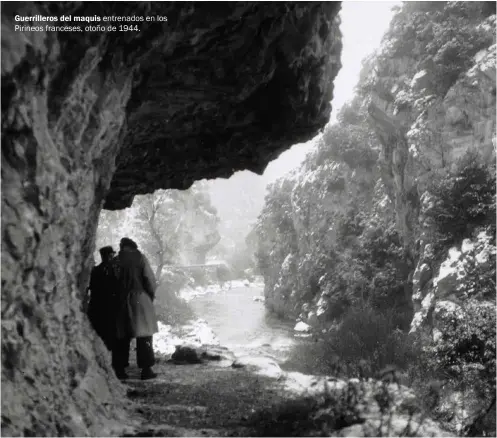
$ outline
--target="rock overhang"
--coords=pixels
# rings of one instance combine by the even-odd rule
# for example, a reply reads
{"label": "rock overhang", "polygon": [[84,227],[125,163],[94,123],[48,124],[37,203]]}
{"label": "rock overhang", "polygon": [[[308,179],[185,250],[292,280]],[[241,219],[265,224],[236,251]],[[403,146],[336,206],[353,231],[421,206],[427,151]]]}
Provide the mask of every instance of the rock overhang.
{"label": "rock overhang", "polygon": [[[2,355],[2,431],[4,435],[92,436],[109,434],[103,426],[121,417],[122,390],[115,377],[103,343],[97,338],[80,306],[86,295],[92,267],[98,218],[103,203],[109,209],[123,208],[131,204],[134,195],[162,188],[185,188],[196,179],[226,176],[244,167],[261,173],[268,161],[292,144],[309,138],[328,122],[333,79],[339,68],[340,41],[336,3],[50,2],[11,2],[2,5],[2,242],[2,351],[9,353]],[[155,22],[136,32],[108,32],[85,30],[96,23],[77,22],[81,31],[51,30],[43,18],[65,15],[84,17],[167,15],[168,21]],[[24,29],[16,29],[16,15],[34,18],[21,23]],[[59,27],[75,24],[60,21]]]}
{"label": "rock overhang", "polygon": [[140,40],[146,53],[136,55],[135,80],[127,106],[127,121],[110,188],[103,207],[112,210],[130,206],[135,195],[168,188],[187,189],[196,179],[228,177],[238,170],[246,169],[261,174],[268,163],[291,145],[311,139],[329,120],[334,79],[340,67],[341,40],[338,25],[339,2],[323,3],[194,3],[157,6],[168,20],[158,26],[160,37]]}

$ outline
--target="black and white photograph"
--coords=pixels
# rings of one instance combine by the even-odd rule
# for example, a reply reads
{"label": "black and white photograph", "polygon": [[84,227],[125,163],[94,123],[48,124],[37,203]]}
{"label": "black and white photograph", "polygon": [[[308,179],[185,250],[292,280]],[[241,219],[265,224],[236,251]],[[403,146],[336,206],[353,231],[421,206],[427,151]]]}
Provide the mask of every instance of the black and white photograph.
{"label": "black and white photograph", "polygon": [[496,1],[336,1],[1,1],[1,347],[1,436],[80,437],[496,437]]}

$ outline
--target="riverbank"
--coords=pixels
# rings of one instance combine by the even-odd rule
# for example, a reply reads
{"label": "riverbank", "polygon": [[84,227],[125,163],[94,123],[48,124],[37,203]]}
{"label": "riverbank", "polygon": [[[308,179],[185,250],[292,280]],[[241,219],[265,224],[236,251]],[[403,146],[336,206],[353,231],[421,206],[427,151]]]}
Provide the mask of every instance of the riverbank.
{"label": "riverbank", "polygon": [[[124,382],[130,402],[129,407],[130,417],[138,423],[124,431],[124,436],[245,436],[250,434],[249,418],[260,408],[269,409],[276,404],[283,403],[288,397],[276,375],[265,376],[261,361],[257,369],[249,365],[242,365],[243,357],[237,363],[237,357],[227,349],[220,346],[218,339],[204,320],[198,319],[179,326],[171,326],[159,322],[159,332],[154,337],[154,348],[158,362],[154,367],[159,376],[154,380],[140,381],[140,370],[133,363],[128,370],[129,379]],[[207,360],[202,363],[177,365],[171,358],[177,346],[190,347],[198,351],[207,349],[222,354],[221,360]]]}
{"label": "riverbank", "polygon": [[[408,433],[412,436],[448,436],[435,423],[428,419],[410,390],[399,385],[373,381],[343,380],[282,371],[272,359],[264,356],[237,356],[219,344],[203,319],[173,328],[163,325],[154,345],[161,344],[164,352],[157,351],[156,379],[145,381],[139,380],[139,369],[133,363],[128,370],[130,377],[124,384],[127,390],[129,418],[135,422],[120,434],[126,436],[396,436]],[[192,344],[197,351],[210,350],[222,357],[210,354],[210,358],[226,360],[204,360],[203,363],[178,365],[171,361],[172,346]],[[210,346],[202,345],[202,339],[208,339]]]}

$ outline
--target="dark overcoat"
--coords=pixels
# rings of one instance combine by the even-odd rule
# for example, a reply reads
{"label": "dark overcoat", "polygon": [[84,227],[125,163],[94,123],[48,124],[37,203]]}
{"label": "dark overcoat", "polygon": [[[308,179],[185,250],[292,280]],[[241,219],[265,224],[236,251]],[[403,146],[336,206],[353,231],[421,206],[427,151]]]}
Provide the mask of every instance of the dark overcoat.
{"label": "dark overcoat", "polygon": [[147,259],[140,251],[123,247],[118,256],[119,268],[119,282],[117,322],[117,336],[119,339],[151,336],[158,331],[158,327],[156,315],[153,303],[155,297],[156,283],[155,277]]}
{"label": "dark overcoat", "polygon": [[116,296],[119,286],[114,261],[104,262],[92,269],[89,288],[90,292],[90,298],[87,312],[92,326],[104,342],[108,349],[111,349],[115,338]]}

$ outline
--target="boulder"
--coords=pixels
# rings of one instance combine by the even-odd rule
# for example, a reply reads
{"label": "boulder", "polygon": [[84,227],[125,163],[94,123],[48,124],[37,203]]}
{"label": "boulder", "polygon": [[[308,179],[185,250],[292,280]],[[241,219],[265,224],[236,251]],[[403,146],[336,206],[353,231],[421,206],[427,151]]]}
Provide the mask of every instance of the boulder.
{"label": "boulder", "polygon": [[176,364],[195,364],[202,363],[202,359],[199,353],[196,348],[190,346],[184,345],[177,345],[175,351],[172,355],[170,360]]}
{"label": "boulder", "polygon": [[177,345],[175,351],[170,358],[170,362],[180,365],[205,363],[208,362],[214,362],[222,366],[228,366],[233,364],[235,357],[227,348],[216,345],[207,345],[200,347],[189,345]]}

